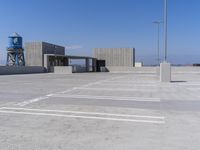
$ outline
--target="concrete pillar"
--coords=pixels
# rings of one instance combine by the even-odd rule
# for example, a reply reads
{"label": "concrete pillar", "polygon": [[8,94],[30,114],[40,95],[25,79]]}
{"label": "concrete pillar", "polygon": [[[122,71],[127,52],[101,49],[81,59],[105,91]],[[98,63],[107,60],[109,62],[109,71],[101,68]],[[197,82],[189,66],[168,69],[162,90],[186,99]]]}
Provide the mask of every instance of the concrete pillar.
{"label": "concrete pillar", "polygon": [[64,66],[69,66],[69,58],[64,58]]}
{"label": "concrete pillar", "polygon": [[86,68],[86,72],[89,72],[90,70],[90,61],[89,60],[91,59],[87,58],[86,58],[85,62],[86,60],[86,66],[85,64]]}
{"label": "concrete pillar", "polygon": [[97,71],[96,60],[97,59],[92,59],[92,62],[93,72],[96,72]]}
{"label": "concrete pillar", "polygon": [[43,68],[44,66],[46,70],[48,73],[50,65],[49,60],[49,56],[46,55],[48,54],[44,54],[44,63],[43,61],[44,65]]}
{"label": "concrete pillar", "polygon": [[166,62],[162,63],[160,65],[160,81],[163,82],[171,82],[171,64]]}
{"label": "concrete pillar", "polygon": [[57,59],[55,55],[54,57],[54,65],[52,66],[57,66]]}

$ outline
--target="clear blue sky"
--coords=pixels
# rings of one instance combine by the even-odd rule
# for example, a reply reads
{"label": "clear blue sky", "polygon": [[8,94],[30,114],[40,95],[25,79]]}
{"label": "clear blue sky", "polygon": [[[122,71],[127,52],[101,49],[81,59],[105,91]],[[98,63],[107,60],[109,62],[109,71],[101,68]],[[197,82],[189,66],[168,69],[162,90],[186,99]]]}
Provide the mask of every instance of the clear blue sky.
{"label": "clear blue sky", "polygon": [[[92,49],[96,47],[135,47],[137,61],[154,64],[155,63],[156,45],[156,28],[152,22],[156,20],[163,20],[163,0],[0,0],[0,59],[5,61],[7,41],[7,37],[14,32],[18,32],[24,38],[24,42],[31,41],[46,41],[65,46],[74,47],[66,52],[69,54],[84,55],[92,55]],[[200,18],[200,0],[169,0],[169,61],[173,63],[180,63],[184,64],[189,63],[200,63]],[[160,35],[163,36],[163,28]],[[163,50],[163,41],[161,49]]]}

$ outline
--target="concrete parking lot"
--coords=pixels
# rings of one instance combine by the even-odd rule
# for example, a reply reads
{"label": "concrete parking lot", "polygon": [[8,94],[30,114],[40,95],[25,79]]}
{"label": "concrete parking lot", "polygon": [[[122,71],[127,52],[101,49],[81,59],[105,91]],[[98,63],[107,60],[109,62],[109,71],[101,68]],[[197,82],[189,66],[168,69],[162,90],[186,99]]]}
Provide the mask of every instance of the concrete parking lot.
{"label": "concrete parking lot", "polygon": [[200,84],[200,74],[196,73],[172,74],[173,83],[160,83],[156,74],[140,73],[136,74],[89,73],[82,74],[63,75],[53,74],[43,74],[21,75],[0,76],[0,149],[3,150],[196,150],[200,149]]}

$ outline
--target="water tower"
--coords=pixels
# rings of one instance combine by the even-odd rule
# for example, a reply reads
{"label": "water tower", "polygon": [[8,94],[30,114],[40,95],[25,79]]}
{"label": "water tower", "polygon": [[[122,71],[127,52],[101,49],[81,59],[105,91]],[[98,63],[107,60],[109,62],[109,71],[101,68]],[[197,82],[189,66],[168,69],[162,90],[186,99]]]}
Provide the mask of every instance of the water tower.
{"label": "water tower", "polygon": [[25,64],[24,52],[23,45],[23,41],[22,37],[18,34],[17,33],[13,33],[12,35],[8,37],[9,41],[8,39],[8,45],[9,43],[7,50],[7,65],[10,66],[24,66]]}

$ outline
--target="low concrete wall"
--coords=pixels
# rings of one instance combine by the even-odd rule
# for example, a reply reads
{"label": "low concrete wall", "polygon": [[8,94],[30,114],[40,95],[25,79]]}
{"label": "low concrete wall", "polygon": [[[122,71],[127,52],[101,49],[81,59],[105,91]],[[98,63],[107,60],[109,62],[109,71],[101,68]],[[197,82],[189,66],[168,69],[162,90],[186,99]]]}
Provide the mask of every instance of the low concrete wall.
{"label": "low concrete wall", "polygon": [[75,73],[82,73],[87,72],[87,68],[86,67],[78,66],[72,66],[72,72]]}
{"label": "low concrete wall", "polygon": [[196,67],[190,66],[192,67],[188,66],[190,67],[174,67],[174,66],[170,69],[172,69],[172,73],[181,73],[179,74],[184,73],[200,73],[200,67]]}
{"label": "low concrete wall", "polygon": [[10,66],[0,66],[0,75],[5,75],[20,74],[28,74],[39,73],[43,73],[45,72],[45,68],[44,67],[32,66],[16,66],[18,67]]}
{"label": "low concrete wall", "polygon": [[[200,73],[200,67],[195,67],[191,66],[187,67],[186,65],[186,67],[182,66],[178,67],[172,66],[171,69],[172,74],[184,74],[191,73],[189,74],[194,73]],[[160,73],[160,67],[156,67],[158,68],[156,69],[157,71],[158,76]]]}
{"label": "low concrete wall", "polygon": [[[114,73],[146,73],[157,74],[159,77],[160,73],[160,67],[105,67],[107,68],[109,72]],[[182,66],[178,67],[173,66],[171,67],[172,71],[171,69],[172,74],[175,73],[173,74],[190,73],[200,73],[200,67],[195,67],[191,66],[187,67]]]}
{"label": "low concrete wall", "polygon": [[114,73],[149,73],[153,74],[156,73],[156,67],[106,67],[109,72]]}
{"label": "low concrete wall", "polygon": [[57,74],[72,74],[72,66],[54,66],[53,68],[53,72]]}
{"label": "low concrete wall", "polygon": [[[53,73],[70,74],[73,73],[81,73],[88,72],[86,67],[78,66],[51,66],[53,67],[49,67],[48,72]],[[88,68],[91,69],[88,71],[92,71],[92,67]]]}
{"label": "low concrete wall", "polygon": [[143,63],[141,62],[135,62],[135,67],[143,67]]}

